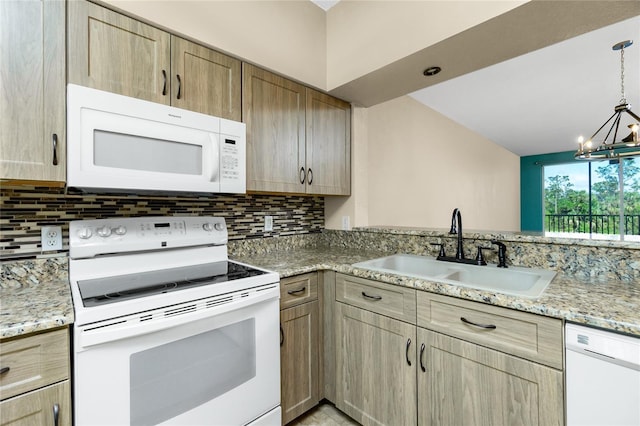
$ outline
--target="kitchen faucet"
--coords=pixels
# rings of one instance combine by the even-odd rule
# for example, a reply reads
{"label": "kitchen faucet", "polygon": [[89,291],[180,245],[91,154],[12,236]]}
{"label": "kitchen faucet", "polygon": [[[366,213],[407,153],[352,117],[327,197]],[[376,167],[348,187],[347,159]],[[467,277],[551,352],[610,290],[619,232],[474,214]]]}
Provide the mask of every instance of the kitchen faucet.
{"label": "kitchen faucet", "polygon": [[455,257],[446,256],[443,243],[430,243],[433,245],[440,246],[440,250],[436,259],[444,261],[480,265],[486,265],[482,252],[483,249],[490,249],[486,247],[478,246],[478,253],[475,259],[469,259],[465,258],[463,245],[461,213],[459,209],[455,208],[452,213],[451,226],[449,234],[457,234],[457,248]]}
{"label": "kitchen faucet", "polygon": [[449,234],[457,234],[457,249],[455,258],[461,261],[465,259],[464,254],[463,248],[462,227],[462,223],[460,210],[455,207],[452,213],[451,226]]}

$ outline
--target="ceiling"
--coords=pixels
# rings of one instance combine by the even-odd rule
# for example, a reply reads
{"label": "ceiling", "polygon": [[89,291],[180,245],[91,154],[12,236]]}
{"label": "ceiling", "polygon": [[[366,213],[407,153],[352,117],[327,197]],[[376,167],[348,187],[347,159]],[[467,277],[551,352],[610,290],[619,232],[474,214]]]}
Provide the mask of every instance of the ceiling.
{"label": "ceiling", "polygon": [[[517,30],[503,35],[512,41],[495,39],[495,28],[487,26],[491,39],[481,32],[465,34],[458,39],[454,37],[401,63],[391,65],[342,87],[333,90],[332,94],[365,106],[371,106],[397,96],[402,92],[402,81],[407,88],[417,84],[424,89],[403,91],[418,101],[520,156],[576,150],[578,136],[588,139],[613,113],[621,98],[620,81],[620,52],[611,50],[613,45],[623,40],[635,40],[634,44],[625,50],[625,97],[635,113],[640,113],[640,17],[637,13],[638,4],[623,2],[613,3],[601,2],[604,6],[599,16],[596,2],[577,4],[579,9],[561,8],[568,3],[559,4],[554,16],[546,18],[551,26],[546,29],[538,24],[514,21],[523,30],[519,40]],[[607,20],[609,12],[613,17],[626,8],[629,16],[637,16],[588,32],[506,60],[494,61],[495,46],[482,47],[484,41],[507,46],[533,46],[547,37],[552,40],[551,32],[570,33],[572,26],[588,26],[585,16]],[[406,76],[406,67],[411,62],[423,64],[423,68],[432,65],[443,65],[443,72],[431,82],[418,83]],[[453,71],[444,64],[423,62],[426,57],[446,57],[434,53],[434,47],[457,52],[465,57],[457,61],[476,68],[471,72],[461,72],[464,68],[449,58]],[[326,11],[340,0],[310,0]],[[534,16],[539,5],[534,2],[520,8],[525,15]],[[605,136],[605,131],[599,133],[596,142]],[[532,27],[537,33],[532,39]],[[381,80],[395,84],[380,84]]]}
{"label": "ceiling", "polygon": [[614,113],[613,108],[621,100],[620,77],[620,52],[611,50],[613,45],[622,40],[635,40],[634,44],[625,50],[625,92],[627,100],[636,114],[640,113],[640,15],[613,25],[607,26],[538,50],[422,89],[410,94],[413,98],[520,156],[575,150],[578,136],[582,135],[587,139]]}

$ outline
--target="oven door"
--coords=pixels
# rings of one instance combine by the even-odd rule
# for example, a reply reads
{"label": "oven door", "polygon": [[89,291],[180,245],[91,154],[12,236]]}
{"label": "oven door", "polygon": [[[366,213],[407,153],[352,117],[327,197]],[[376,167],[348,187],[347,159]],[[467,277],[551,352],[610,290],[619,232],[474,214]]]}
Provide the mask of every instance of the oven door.
{"label": "oven door", "polygon": [[266,290],[253,301],[251,296],[206,310],[191,311],[189,307],[170,307],[178,315],[144,321],[144,315],[138,314],[140,325],[133,327],[126,321],[111,320],[108,325],[95,324],[74,328],[74,409],[76,425],[245,425],[263,416],[279,426],[280,385],[279,344],[279,305],[277,287],[270,296]]}

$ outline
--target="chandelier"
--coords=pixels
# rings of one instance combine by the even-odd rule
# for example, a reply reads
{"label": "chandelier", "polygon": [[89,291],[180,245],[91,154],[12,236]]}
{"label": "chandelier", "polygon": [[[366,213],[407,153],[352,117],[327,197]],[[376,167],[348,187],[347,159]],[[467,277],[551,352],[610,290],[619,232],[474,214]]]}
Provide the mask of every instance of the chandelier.
{"label": "chandelier", "polygon": [[[627,102],[625,95],[624,80],[624,49],[634,44],[630,39],[616,44],[611,49],[620,51],[621,63],[621,99],[618,105],[614,109],[614,114],[585,142],[581,136],[578,140],[579,144],[579,148],[574,157],[579,160],[591,160],[614,159],[625,157],[640,156],[640,143],[638,139],[638,134],[640,117],[631,111],[631,107]],[[631,116],[634,122],[626,126],[630,129],[630,133],[616,142],[620,128],[621,121],[624,112]],[[601,143],[596,146],[594,138],[611,122],[610,127]],[[612,139],[608,141],[611,135]]]}

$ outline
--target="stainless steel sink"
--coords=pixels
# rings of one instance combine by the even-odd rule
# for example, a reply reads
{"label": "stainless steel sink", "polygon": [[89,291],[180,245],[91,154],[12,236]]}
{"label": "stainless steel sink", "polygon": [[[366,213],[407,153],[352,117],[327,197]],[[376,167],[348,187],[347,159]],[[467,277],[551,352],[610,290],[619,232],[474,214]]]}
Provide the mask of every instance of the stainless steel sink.
{"label": "stainless steel sink", "polygon": [[354,267],[389,273],[414,277],[422,279],[490,291],[530,298],[539,297],[556,275],[555,271],[541,269],[517,267],[499,268],[495,265],[479,266],[444,262],[421,256],[406,254],[397,254],[389,256],[353,264]]}

